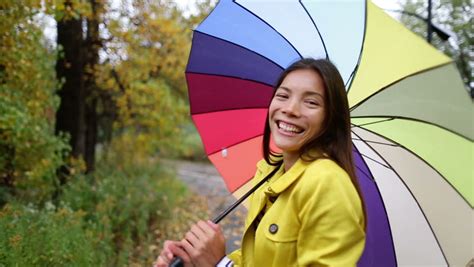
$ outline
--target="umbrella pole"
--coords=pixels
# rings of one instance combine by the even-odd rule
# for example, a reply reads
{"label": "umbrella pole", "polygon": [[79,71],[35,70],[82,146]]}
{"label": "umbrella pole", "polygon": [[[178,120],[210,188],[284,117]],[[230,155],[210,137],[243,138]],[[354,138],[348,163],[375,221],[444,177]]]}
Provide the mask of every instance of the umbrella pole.
{"label": "umbrella pole", "polygon": [[[240,198],[227,208],[218,215],[211,221],[216,224],[218,223],[224,218],[240,204],[257,189],[271,178],[279,169],[281,165],[282,164],[278,164],[275,169],[271,172],[263,179],[247,192]],[[174,257],[171,262],[169,266],[172,267],[182,267],[185,265],[180,257]]]}
{"label": "umbrella pole", "polygon": [[257,189],[272,177],[278,170],[281,165],[278,165],[276,168],[263,179],[247,192],[244,195],[225,210],[215,217],[215,218],[211,221],[216,224],[218,223],[240,204]]}

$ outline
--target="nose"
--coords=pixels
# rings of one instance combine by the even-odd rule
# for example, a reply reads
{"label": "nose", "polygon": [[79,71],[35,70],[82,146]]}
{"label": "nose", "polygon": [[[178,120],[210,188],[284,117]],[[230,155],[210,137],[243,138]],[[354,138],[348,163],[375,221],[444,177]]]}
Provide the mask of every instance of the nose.
{"label": "nose", "polygon": [[299,117],[300,115],[300,104],[298,100],[293,98],[294,99],[289,99],[289,101],[286,101],[284,106],[282,108],[282,112],[287,115],[290,116]]}

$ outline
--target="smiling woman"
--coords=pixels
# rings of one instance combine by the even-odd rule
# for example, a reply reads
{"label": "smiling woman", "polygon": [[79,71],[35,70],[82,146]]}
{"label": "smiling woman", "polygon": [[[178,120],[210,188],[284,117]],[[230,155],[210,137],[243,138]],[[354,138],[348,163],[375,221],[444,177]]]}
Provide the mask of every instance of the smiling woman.
{"label": "smiling woman", "polygon": [[[226,257],[224,253],[224,238],[218,225],[208,222],[200,221],[193,226],[181,241],[167,241],[158,259],[157,266],[168,266],[174,256],[181,257],[186,266],[230,266],[355,266],[361,256],[365,243],[365,211],[355,174],[351,148],[349,109],[344,84],[340,74],[330,61],[307,58],[293,63],[280,75],[268,111],[263,140],[264,159],[258,162],[253,182],[257,184],[274,171],[274,175],[250,196],[250,206],[246,220],[241,249],[235,251]],[[273,151],[270,145],[271,139],[280,152]]]}
{"label": "smiling woman", "polygon": [[320,75],[312,70],[306,69],[301,69],[289,73],[278,88],[269,108],[269,123],[274,143],[279,148],[284,151],[285,161],[285,170],[288,170],[296,161],[300,155],[300,150],[305,144],[319,136],[322,132],[325,115],[325,92],[324,83]]}

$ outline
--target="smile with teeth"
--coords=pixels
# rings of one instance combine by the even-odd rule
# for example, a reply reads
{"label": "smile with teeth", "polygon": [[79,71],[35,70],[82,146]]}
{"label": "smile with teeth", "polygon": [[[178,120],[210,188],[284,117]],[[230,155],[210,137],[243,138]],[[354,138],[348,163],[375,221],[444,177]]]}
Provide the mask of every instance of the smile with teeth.
{"label": "smile with teeth", "polygon": [[303,129],[291,124],[286,123],[282,121],[278,121],[277,124],[279,128],[280,129],[286,132],[293,133],[297,134],[303,132]]}

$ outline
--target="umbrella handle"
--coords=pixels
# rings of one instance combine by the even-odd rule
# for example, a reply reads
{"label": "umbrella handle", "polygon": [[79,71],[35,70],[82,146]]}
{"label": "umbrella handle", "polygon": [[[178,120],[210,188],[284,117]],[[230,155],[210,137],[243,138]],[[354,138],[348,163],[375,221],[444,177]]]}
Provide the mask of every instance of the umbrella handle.
{"label": "umbrella handle", "polygon": [[179,257],[174,257],[169,265],[169,267],[184,267],[184,263],[182,259]]}
{"label": "umbrella handle", "polygon": [[[242,202],[269,179],[278,171],[281,165],[281,164],[277,165],[275,169],[271,172],[263,179],[258,183],[239,199],[213,219],[212,222],[216,224],[218,223],[232,211]],[[171,262],[169,266],[172,267],[182,267],[185,265],[184,264],[183,260],[179,257],[174,257]]]}

